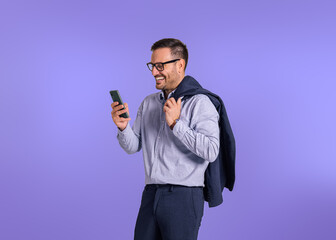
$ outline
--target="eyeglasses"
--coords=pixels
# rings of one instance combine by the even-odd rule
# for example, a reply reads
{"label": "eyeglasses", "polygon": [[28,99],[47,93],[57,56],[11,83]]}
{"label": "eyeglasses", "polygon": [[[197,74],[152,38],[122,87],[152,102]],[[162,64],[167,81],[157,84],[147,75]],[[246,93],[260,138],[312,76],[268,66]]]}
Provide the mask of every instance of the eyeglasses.
{"label": "eyeglasses", "polygon": [[156,63],[154,64],[150,62],[148,63],[147,64],[149,70],[152,71],[154,66],[158,71],[163,71],[164,69],[164,65],[170,63],[176,62],[177,61],[181,59],[175,59],[170,61],[169,61],[161,63],[162,62]]}

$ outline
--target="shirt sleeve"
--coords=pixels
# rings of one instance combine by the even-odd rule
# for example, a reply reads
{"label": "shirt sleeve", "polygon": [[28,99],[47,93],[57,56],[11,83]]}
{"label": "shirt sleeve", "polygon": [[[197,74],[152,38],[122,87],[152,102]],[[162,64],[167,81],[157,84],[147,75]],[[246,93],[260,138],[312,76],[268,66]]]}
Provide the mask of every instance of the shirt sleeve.
{"label": "shirt sleeve", "polygon": [[182,120],[178,120],[173,129],[174,134],[189,150],[198,156],[210,162],[215,161],[218,155],[219,151],[219,136],[220,132],[219,127],[219,115],[215,107],[207,96],[202,95],[196,102],[191,114],[191,118],[190,125]]}
{"label": "shirt sleeve", "polygon": [[118,130],[117,138],[121,147],[125,150],[126,153],[131,154],[135,153],[141,150],[141,129],[142,109],[143,103],[142,103],[139,108],[137,114],[137,116],[132,128],[129,125],[129,121],[126,127],[123,131]]}

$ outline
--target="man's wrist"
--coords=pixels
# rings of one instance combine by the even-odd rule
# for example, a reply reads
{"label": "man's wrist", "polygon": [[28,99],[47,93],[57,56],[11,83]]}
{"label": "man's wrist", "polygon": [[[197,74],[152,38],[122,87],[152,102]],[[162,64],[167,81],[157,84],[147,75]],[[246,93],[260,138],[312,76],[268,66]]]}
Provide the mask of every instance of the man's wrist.
{"label": "man's wrist", "polygon": [[126,127],[122,128],[121,128],[117,126],[118,130],[121,132],[122,132],[127,128],[128,123],[126,126]]}
{"label": "man's wrist", "polygon": [[175,121],[174,119],[174,122],[169,126],[172,131],[177,122],[177,118]]}

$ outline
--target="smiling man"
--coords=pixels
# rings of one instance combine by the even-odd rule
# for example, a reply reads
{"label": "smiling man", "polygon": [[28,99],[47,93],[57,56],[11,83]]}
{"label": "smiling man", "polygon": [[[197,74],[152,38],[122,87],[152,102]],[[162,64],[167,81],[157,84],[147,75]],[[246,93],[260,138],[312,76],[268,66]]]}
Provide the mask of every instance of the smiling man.
{"label": "smiling man", "polygon": [[[219,114],[210,98],[205,94],[190,94],[192,88],[188,88],[184,93],[189,93],[189,98],[182,94],[187,83],[197,83],[191,76],[184,76],[188,60],[188,52],[185,44],[176,39],[168,38],[157,41],[151,48],[152,52],[151,61],[147,65],[154,78],[156,88],[160,91],[146,97],[142,102],[138,110],[136,120],[131,128],[129,124],[130,118],[123,118],[119,115],[129,111],[127,103],[125,103],[125,109],[117,103],[112,103],[112,118],[118,129],[118,138],[120,146],[129,154],[142,150],[145,170],[145,186],[135,228],[134,240],[196,240],[203,215],[204,201],[205,172],[209,164],[217,159],[220,145]],[[180,96],[176,99],[178,90]]]}

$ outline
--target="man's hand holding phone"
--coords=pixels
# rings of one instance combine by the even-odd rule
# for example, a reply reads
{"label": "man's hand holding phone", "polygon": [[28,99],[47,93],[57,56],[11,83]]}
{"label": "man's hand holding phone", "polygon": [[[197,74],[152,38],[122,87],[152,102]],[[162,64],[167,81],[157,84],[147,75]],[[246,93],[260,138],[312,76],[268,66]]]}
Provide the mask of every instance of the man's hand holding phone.
{"label": "man's hand holding phone", "polygon": [[128,116],[130,116],[129,113],[128,103],[124,103],[124,105],[120,104],[119,106],[119,102],[113,102],[111,105],[113,110],[111,111],[112,118],[114,122],[119,129],[119,130],[123,131],[126,127],[131,118],[126,118],[119,116],[122,115],[124,113],[128,113]]}

